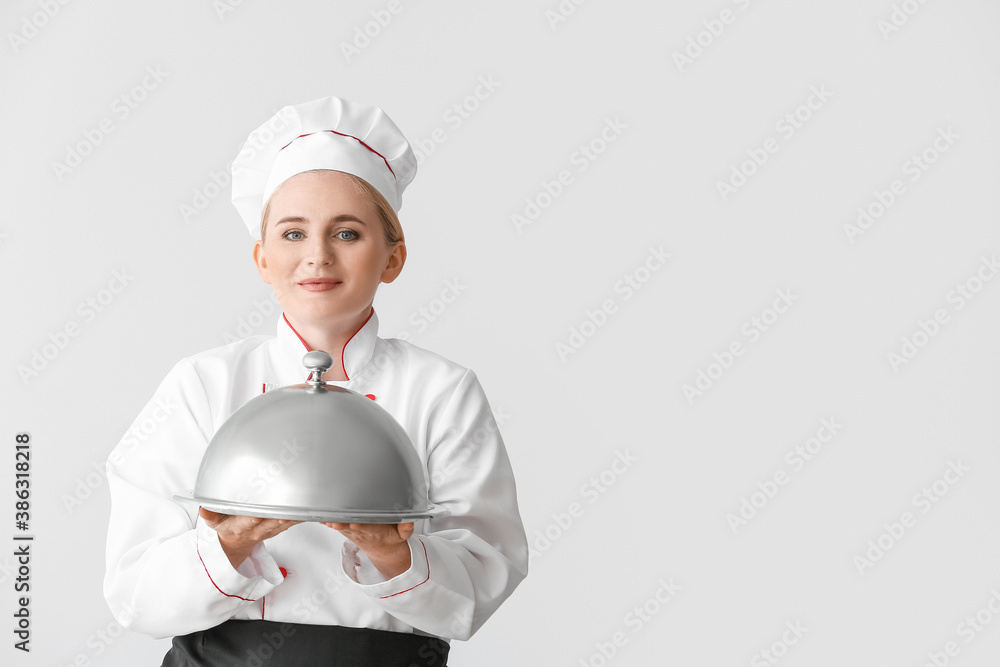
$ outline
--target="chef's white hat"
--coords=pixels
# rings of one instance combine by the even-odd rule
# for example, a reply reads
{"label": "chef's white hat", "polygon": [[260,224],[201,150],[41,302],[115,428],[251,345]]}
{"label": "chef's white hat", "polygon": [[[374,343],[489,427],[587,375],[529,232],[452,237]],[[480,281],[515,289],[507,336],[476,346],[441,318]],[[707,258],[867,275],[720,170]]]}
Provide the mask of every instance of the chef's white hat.
{"label": "chef's white hat", "polygon": [[402,192],[414,177],[418,164],[405,136],[382,109],[357,104],[332,96],[297,105],[284,107],[270,119],[251,133],[232,166],[232,200],[254,239],[260,239],[261,214],[265,203],[277,187],[291,176],[313,169],[331,169],[356,175],[366,181],[382,194],[396,212],[400,210]]}

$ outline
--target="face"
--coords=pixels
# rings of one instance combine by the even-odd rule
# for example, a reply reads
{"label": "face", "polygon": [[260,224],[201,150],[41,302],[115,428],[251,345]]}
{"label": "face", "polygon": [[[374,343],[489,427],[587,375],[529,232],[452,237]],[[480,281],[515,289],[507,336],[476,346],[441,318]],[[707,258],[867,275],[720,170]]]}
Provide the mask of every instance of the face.
{"label": "face", "polygon": [[358,193],[344,174],[333,170],[298,174],[288,179],[272,194],[264,242],[258,242],[254,249],[254,259],[262,279],[273,287],[278,301],[289,318],[299,323],[335,329],[357,328],[368,316],[378,285],[391,282],[397,277],[405,260],[405,248],[402,243],[388,246],[374,204]]}

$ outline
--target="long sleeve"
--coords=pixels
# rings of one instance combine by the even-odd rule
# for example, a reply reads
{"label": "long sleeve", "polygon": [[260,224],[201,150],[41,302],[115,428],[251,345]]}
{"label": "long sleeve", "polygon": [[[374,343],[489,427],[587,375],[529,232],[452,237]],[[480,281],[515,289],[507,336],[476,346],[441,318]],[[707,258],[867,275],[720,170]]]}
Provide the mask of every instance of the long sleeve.
{"label": "long sleeve", "polygon": [[446,638],[468,639],[480,628],[527,574],[527,543],[518,510],[514,478],[504,444],[483,389],[472,371],[467,371],[440,413],[432,416],[428,424],[428,472],[430,501],[448,506],[452,513],[451,517],[422,522],[410,539],[411,569],[387,581],[371,583],[359,576],[359,571],[370,568],[344,569],[355,586],[367,593],[387,613],[424,632]]}
{"label": "long sleeve", "polygon": [[174,501],[172,495],[194,489],[199,465],[212,437],[233,413],[269,386],[285,386],[301,381],[302,342],[294,332],[279,325],[279,337],[268,340],[252,339],[210,350],[179,362],[169,373],[110,456],[107,467],[112,501],[104,591],[111,610],[124,627],[155,637],[182,635],[212,627],[230,619],[261,619],[424,633],[450,639],[467,639],[479,629],[527,574],[527,545],[518,510],[513,472],[488,400],[473,372],[406,343],[377,340],[374,323],[347,350],[347,361],[357,365],[368,359],[385,359],[388,363],[371,365],[372,372],[345,383],[355,392],[377,398],[406,430],[427,470],[429,499],[450,509],[451,517],[418,521],[410,541],[411,567],[387,582],[339,532],[309,521],[258,544],[247,560],[234,570],[213,531],[198,517],[195,505]]}
{"label": "long sleeve", "polygon": [[173,493],[194,488],[198,466],[212,432],[212,416],[205,391],[191,362],[184,359],[173,368],[110,456],[106,465],[112,502],[108,538],[104,594],[116,618],[124,627],[155,637],[178,635],[212,627],[230,618],[240,608],[254,603],[282,581],[282,573],[262,543],[237,570],[233,569],[219,543],[217,534],[198,518],[194,507],[186,508],[171,499]]}

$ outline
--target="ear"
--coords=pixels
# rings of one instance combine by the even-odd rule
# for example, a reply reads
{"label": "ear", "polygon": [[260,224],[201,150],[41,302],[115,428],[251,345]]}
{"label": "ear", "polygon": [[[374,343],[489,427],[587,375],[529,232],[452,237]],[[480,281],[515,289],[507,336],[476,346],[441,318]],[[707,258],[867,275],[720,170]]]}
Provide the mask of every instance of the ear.
{"label": "ear", "polygon": [[257,240],[253,250],[252,255],[259,274],[264,283],[271,284],[267,263],[262,242]]}
{"label": "ear", "polygon": [[406,249],[404,241],[399,241],[394,246],[391,253],[387,259],[386,266],[381,275],[381,283],[391,283],[398,277],[405,263],[406,257]]}

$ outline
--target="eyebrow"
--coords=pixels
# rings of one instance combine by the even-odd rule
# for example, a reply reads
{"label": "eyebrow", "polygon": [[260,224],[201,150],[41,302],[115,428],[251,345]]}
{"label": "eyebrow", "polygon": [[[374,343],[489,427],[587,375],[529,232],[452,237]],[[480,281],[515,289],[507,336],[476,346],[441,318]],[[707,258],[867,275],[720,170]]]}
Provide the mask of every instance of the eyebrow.
{"label": "eyebrow", "polygon": [[[350,214],[341,214],[329,219],[330,222],[339,223],[349,221],[353,221],[361,224],[367,226],[366,222],[355,216]],[[275,222],[275,227],[284,223],[293,223],[300,224],[309,222],[309,220],[301,216],[286,216]]]}

